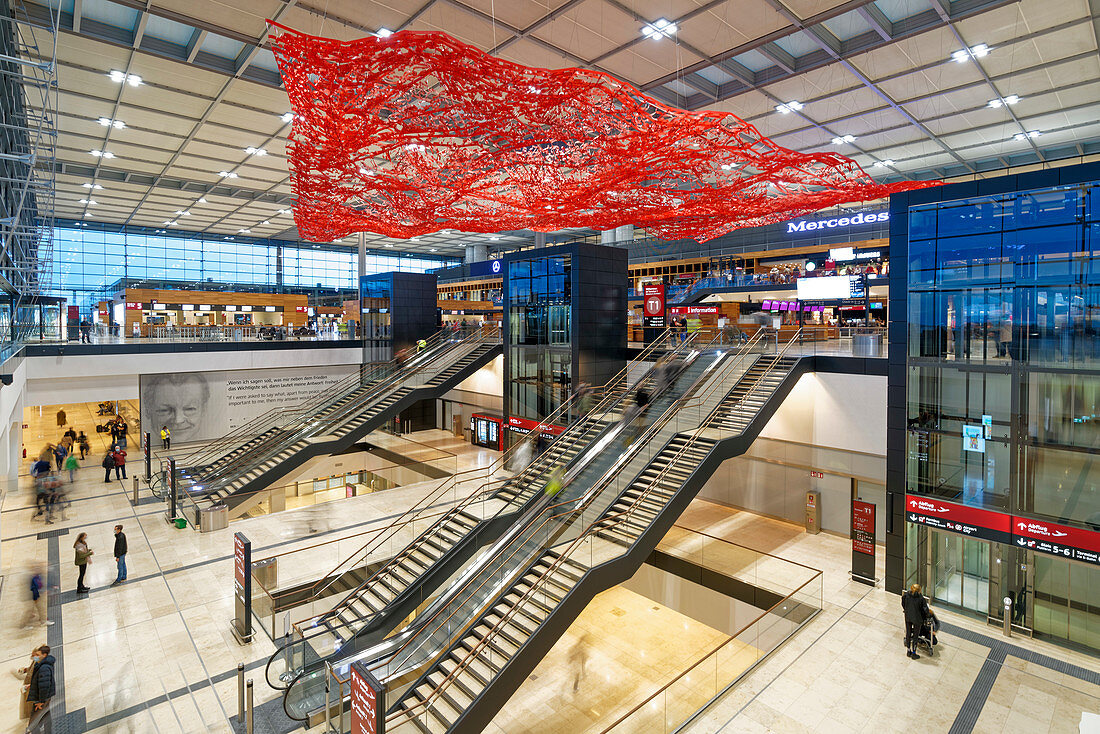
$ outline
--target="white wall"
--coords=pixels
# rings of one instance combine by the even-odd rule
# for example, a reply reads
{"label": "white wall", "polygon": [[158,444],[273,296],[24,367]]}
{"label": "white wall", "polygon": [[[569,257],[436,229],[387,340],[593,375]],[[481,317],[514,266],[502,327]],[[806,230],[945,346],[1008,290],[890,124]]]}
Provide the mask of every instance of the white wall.
{"label": "white wall", "polygon": [[883,376],[825,373],[808,373],[801,377],[786,399],[760,434],[764,437],[886,456],[886,408],[887,378]]}
{"label": "white wall", "polygon": [[230,370],[358,364],[361,358],[361,350],[356,347],[311,350],[231,351],[217,352],[155,353],[103,355],[32,357],[24,359],[28,374],[35,377],[26,381],[24,404],[28,406],[138,399],[138,378],[140,374]]}
{"label": "white wall", "polygon": [[[497,357],[457,385],[454,390],[470,393],[476,393],[488,396],[503,397],[503,372],[504,358],[502,354]],[[449,397],[445,394],[444,399],[459,399]]]}

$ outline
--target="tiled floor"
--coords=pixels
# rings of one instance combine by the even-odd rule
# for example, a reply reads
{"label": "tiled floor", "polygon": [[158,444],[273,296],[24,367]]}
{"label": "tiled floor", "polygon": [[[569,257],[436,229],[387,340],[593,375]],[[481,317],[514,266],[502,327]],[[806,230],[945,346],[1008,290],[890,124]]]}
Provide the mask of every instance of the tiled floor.
{"label": "tiled floor", "polygon": [[[0,659],[10,669],[22,664],[32,647],[46,640],[60,650],[63,705],[73,732],[227,732],[236,708],[235,667],[243,661],[256,684],[258,704],[278,695],[263,683],[263,666],[274,647],[263,635],[244,648],[232,637],[232,533],[240,529],[252,538],[256,556],[296,548],[380,526],[422,497],[433,482],[233,523],[228,530],[205,534],[169,527],[160,504],[131,505],[121,482],[103,483],[96,455],[74,483],[69,519],[47,527],[32,519],[33,494],[28,483],[6,496],[0,517],[0,610]],[[821,731],[907,731],[1050,732],[1075,731],[1083,711],[1100,713],[1100,687],[1072,673],[1099,669],[1098,659],[1040,641],[1012,638],[1013,649],[995,647],[1002,639],[996,629],[946,611],[940,616],[961,631],[943,633],[936,657],[910,661],[903,655],[898,597],[848,580],[849,541],[828,535],[807,536],[797,527],[696,501],[679,521],[684,525],[824,570],[825,611],[688,726],[688,732]],[[633,635],[665,633],[668,625],[598,624],[605,603],[630,612],[630,593],[617,590],[600,598],[579,621],[589,620],[586,648],[564,639],[540,669],[550,673],[526,682],[496,724],[505,732],[600,731],[628,691],[635,696],[667,679],[685,655],[642,678],[622,681]],[[58,624],[47,629],[21,630],[28,569],[48,561],[61,587],[53,593],[50,612]],[[487,467],[496,454],[472,448],[439,431],[418,435],[418,439],[457,454],[460,467]],[[77,599],[71,546],[77,532],[84,530],[97,553],[88,573],[92,594]],[[120,522],[127,526],[130,581],[112,589],[111,527]],[[1,678],[0,734],[23,731],[17,715],[18,680],[8,674]],[[1067,672],[1028,658],[1036,652],[1078,666]],[[583,659],[585,699],[572,695],[572,683]],[[702,643],[710,632],[690,630],[690,639]],[[964,705],[975,689],[981,709]],[[961,712],[974,714],[970,724],[957,725]]]}

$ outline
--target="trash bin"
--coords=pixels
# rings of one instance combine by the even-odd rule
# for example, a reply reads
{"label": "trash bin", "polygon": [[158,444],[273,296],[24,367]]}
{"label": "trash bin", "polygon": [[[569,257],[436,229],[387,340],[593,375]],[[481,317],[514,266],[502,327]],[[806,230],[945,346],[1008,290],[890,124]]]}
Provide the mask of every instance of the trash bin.
{"label": "trash bin", "polygon": [[187,526],[187,522],[185,518],[180,517],[173,520],[173,521],[177,529],[183,529]]}
{"label": "trash bin", "polygon": [[881,356],[882,348],[882,337],[880,333],[858,333],[853,335],[853,356],[862,357],[877,357]]}
{"label": "trash bin", "polygon": [[224,504],[217,504],[209,507],[201,508],[199,514],[199,530],[204,533],[227,528],[228,524],[228,506]]}

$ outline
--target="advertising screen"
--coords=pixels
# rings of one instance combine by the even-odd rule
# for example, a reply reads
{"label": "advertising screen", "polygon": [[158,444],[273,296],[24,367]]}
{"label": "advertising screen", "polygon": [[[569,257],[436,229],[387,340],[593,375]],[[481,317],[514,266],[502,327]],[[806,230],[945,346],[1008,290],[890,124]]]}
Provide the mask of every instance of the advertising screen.
{"label": "advertising screen", "polygon": [[797,294],[799,300],[834,300],[861,297],[863,293],[860,276],[841,275],[843,276],[834,276],[799,278],[797,282]]}

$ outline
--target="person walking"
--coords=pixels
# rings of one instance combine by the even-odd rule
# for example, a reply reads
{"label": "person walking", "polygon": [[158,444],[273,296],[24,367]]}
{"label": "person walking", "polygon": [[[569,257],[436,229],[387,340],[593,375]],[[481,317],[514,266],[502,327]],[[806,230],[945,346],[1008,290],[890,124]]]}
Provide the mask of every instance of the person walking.
{"label": "person walking", "polygon": [[110,586],[116,586],[126,581],[127,577],[127,570],[125,558],[128,550],[127,541],[122,525],[116,525],[114,529],[115,534],[114,549],[114,557],[116,561],[117,571],[116,579]]}
{"label": "person walking", "polygon": [[904,614],[905,628],[905,644],[908,657],[915,660],[920,658],[916,651],[918,638],[925,619],[929,615],[928,602],[921,592],[921,585],[914,583],[902,595],[902,606]]}
{"label": "person walking", "polygon": [[124,418],[120,415],[117,419],[116,424],[117,435],[115,443],[123,449],[127,448],[128,426]]}
{"label": "person walking", "polygon": [[65,459],[64,469],[68,471],[70,479],[70,483],[73,483],[76,470],[79,469],[79,463],[76,458],[75,454],[71,453]]}
{"label": "person walking", "polygon": [[48,626],[54,623],[48,619],[47,608],[47,597],[45,587],[45,572],[39,567],[33,571],[30,579],[29,586],[31,597],[31,603],[23,622],[23,629],[31,629],[35,620],[39,624]]}
{"label": "person walking", "polygon": [[111,470],[115,467],[113,452],[109,451],[104,455],[101,465],[105,470],[105,476],[104,483],[110,483],[111,479]]}
{"label": "person walking", "polygon": [[50,653],[50,646],[42,645],[31,654],[34,659],[34,666],[30,676],[30,680],[26,687],[27,691],[27,701],[32,712],[31,721],[35,721],[35,713],[46,710],[56,691],[54,672],[55,658]]}
{"label": "person walking", "polygon": [[87,565],[91,563],[91,556],[95,554],[89,547],[87,543],[87,532],[81,532],[74,543],[74,548],[75,554],[74,563],[79,569],[77,593],[87,593],[91,590],[84,583]]}
{"label": "person walking", "polygon": [[90,442],[84,431],[80,431],[80,432],[76,439],[76,443],[79,448],[81,456],[80,455],[81,460],[85,460],[86,454],[90,452]]}
{"label": "person walking", "polygon": [[68,453],[67,448],[63,442],[56,445],[53,450],[53,454],[56,462],[56,467],[59,472],[63,470],[64,460]]}
{"label": "person walking", "polygon": [[127,479],[125,465],[125,461],[127,453],[122,446],[116,445],[111,455],[113,460],[113,465],[115,469],[116,479]]}
{"label": "person walking", "polygon": [[171,433],[165,424],[162,428],[160,432],[160,436],[162,443],[162,448],[165,450],[170,450]]}
{"label": "person walking", "polygon": [[67,422],[67,416],[64,408],[60,408],[57,412],[56,416],[57,426],[60,427],[64,427]]}

